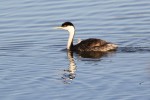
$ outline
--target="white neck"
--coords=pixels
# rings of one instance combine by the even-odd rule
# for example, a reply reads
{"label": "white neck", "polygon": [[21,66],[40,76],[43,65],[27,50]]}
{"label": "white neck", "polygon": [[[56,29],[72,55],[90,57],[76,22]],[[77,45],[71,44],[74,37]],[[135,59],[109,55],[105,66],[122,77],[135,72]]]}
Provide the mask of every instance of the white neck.
{"label": "white neck", "polygon": [[75,31],[74,27],[70,26],[68,28],[69,36],[67,46],[68,51],[69,50],[72,42],[73,42],[73,38],[74,38]]}

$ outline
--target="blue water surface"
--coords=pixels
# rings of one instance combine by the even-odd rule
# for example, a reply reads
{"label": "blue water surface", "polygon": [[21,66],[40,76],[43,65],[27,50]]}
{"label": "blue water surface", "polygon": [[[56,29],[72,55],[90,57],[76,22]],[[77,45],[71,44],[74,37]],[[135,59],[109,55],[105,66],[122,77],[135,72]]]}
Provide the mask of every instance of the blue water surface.
{"label": "blue water surface", "polygon": [[[87,0],[86,1],[80,0],[73,1],[36,0],[1,0],[0,7],[0,100],[74,100],[146,100],[150,100],[150,5],[150,0]],[[65,50],[68,37],[67,31],[57,30],[53,28],[60,25],[66,21],[71,21],[76,26],[76,36],[75,34],[74,44],[76,44],[78,39],[95,38],[100,38],[114,43],[119,45],[118,51],[95,58],[85,58],[75,53],[73,55]]]}

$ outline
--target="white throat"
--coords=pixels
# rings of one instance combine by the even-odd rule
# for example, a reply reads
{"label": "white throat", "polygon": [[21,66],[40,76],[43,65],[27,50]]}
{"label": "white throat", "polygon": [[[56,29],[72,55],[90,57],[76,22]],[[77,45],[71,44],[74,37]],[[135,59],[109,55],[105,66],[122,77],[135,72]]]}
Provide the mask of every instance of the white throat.
{"label": "white throat", "polygon": [[72,42],[73,42],[74,34],[75,34],[75,30],[73,26],[68,26],[67,29],[69,33],[69,36],[67,46],[68,51],[69,50]]}

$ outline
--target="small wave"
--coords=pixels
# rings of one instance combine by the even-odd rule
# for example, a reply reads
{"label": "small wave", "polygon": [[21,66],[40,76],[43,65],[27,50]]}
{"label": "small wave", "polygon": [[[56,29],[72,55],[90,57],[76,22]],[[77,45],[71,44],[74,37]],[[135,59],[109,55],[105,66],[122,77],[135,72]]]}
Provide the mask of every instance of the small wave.
{"label": "small wave", "polygon": [[117,51],[120,52],[150,52],[150,47],[119,47]]}

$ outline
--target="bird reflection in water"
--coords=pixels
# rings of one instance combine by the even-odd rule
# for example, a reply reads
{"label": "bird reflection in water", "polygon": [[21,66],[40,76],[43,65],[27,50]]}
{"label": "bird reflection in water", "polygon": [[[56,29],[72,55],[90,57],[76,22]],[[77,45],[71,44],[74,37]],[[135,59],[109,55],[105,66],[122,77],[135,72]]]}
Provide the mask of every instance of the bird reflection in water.
{"label": "bird reflection in water", "polygon": [[[68,84],[72,83],[72,81],[76,76],[76,71],[77,67],[74,60],[73,54],[73,52],[69,50],[67,51],[67,55],[69,62],[69,68],[64,70],[63,75],[62,77],[61,77],[64,83],[64,84]],[[100,59],[102,57],[108,57],[106,56],[111,55],[116,51],[111,51],[106,53],[102,52],[74,52],[74,54],[78,54],[76,55],[83,58],[91,58],[89,60],[93,59],[97,58],[95,59]]]}
{"label": "bird reflection in water", "polygon": [[77,67],[74,60],[73,56],[73,52],[72,52],[68,50],[67,52],[67,56],[69,61],[69,68],[65,70],[64,71],[62,78],[64,83],[67,84],[71,83],[74,78],[75,78],[76,74],[75,71],[76,73],[76,69]]}
{"label": "bird reflection in water", "polygon": [[75,52],[77,53],[79,57],[85,58],[98,59],[103,58],[101,57],[106,57],[113,54],[114,52],[115,54],[115,51],[103,52],[92,52],[94,51],[90,52],[91,51],[87,52],[89,51],[85,52]]}

